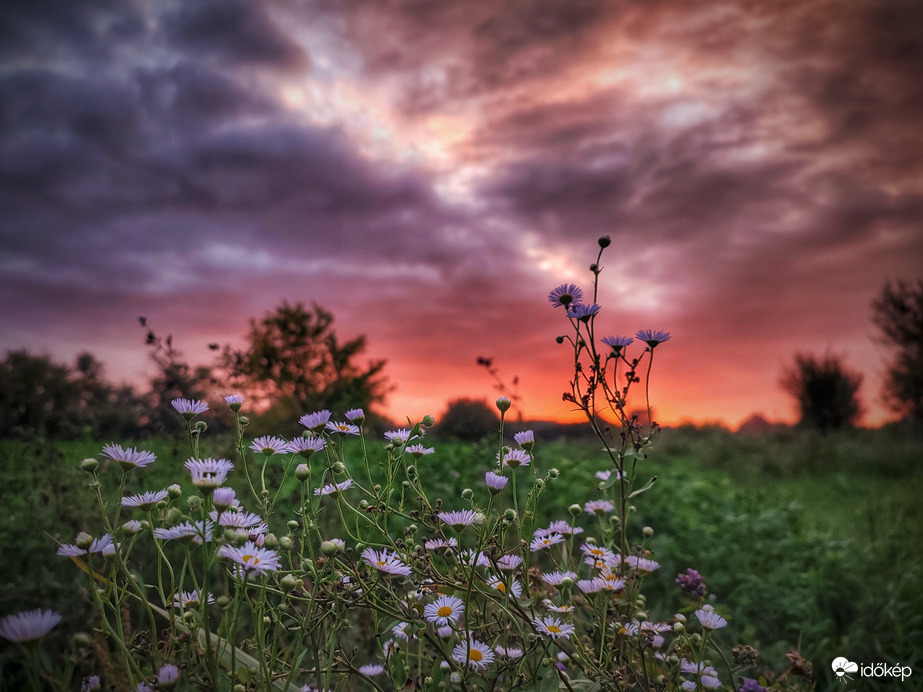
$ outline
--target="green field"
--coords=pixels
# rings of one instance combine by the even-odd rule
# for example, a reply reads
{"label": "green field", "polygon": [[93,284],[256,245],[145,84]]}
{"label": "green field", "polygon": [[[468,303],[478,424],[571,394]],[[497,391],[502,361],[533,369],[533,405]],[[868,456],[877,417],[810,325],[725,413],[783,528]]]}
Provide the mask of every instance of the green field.
{"label": "green field", "polygon": [[[646,593],[652,616],[669,617],[678,606],[676,574],[690,566],[701,573],[716,599],[731,616],[731,625],[720,633],[724,644],[752,643],[775,669],[785,669],[784,653],[795,647],[814,663],[819,689],[834,689],[829,663],[838,655],[857,661],[921,665],[919,644],[923,639],[923,573],[918,547],[923,545],[922,475],[923,443],[883,431],[859,431],[826,437],[793,431],[749,437],[718,430],[664,430],[641,471],[660,478],[651,490],[637,499],[634,531],[647,524],[655,533],[646,543],[662,566],[651,577]],[[0,614],[47,606],[65,613],[64,623],[52,633],[53,650],[66,651],[71,634],[93,629],[92,612],[83,576],[68,560],[55,556],[56,541],[72,542],[77,530],[101,533],[86,475],[76,468],[81,458],[98,455],[103,442],[4,442],[0,443],[4,472],[1,494],[3,514]],[[538,441],[535,460],[540,469],[558,468],[562,474],[539,508],[539,525],[567,516],[567,506],[598,497],[594,472],[607,468],[603,456],[590,441]],[[432,497],[442,497],[447,507],[457,506],[462,488],[479,486],[496,453],[495,443],[478,445],[428,439],[438,451],[420,461]],[[172,483],[188,485],[182,465],[188,451],[182,439],[158,439],[137,444],[158,454],[158,462],[135,476],[125,493],[163,488]],[[16,650],[7,646],[0,654],[0,688],[7,689],[17,672]],[[206,440],[208,454],[231,457],[230,441]],[[284,535],[285,508],[273,530]],[[106,495],[114,503],[119,491],[114,480]],[[82,674],[88,661],[74,660],[75,670]],[[360,458],[357,440],[355,451],[347,460]],[[298,497],[292,480],[290,498]]]}

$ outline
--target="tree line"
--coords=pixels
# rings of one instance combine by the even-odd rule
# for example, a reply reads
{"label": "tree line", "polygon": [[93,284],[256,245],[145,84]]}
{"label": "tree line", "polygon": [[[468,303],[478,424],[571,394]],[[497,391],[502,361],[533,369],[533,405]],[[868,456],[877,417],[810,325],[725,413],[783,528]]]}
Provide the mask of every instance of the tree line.
{"label": "tree line", "polygon": [[[250,319],[245,348],[209,344],[216,355],[210,365],[190,366],[169,336],[158,335],[144,317],[139,318],[155,373],[144,389],[107,381],[103,366],[91,353],[81,353],[72,365],[56,364],[48,355],[34,355],[23,349],[8,352],[0,365],[0,438],[52,437],[57,438],[133,439],[175,431],[179,423],[170,403],[175,397],[213,400],[232,392],[244,394],[258,424],[277,432],[307,411],[327,408],[340,411],[363,407],[374,420],[373,408],[382,402],[390,386],[383,372],[385,360],[358,361],[368,347],[365,335],[344,341],[335,334],[333,314],[318,305],[285,302],[259,319]],[[221,426],[220,418],[211,424]]]}
{"label": "tree line", "polygon": [[[339,411],[362,407],[371,421],[391,386],[384,372],[385,360],[358,361],[368,348],[365,335],[343,342],[336,334],[333,315],[319,305],[284,302],[258,319],[250,319],[244,349],[212,343],[213,363],[195,367],[186,362],[170,337],[157,335],[145,318],[139,318],[156,372],[144,390],[107,381],[103,366],[91,353],[81,353],[72,365],[56,364],[50,357],[21,350],[9,351],[0,363],[0,438],[52,437],[56,438],[133,439],[171,432],[179,424],[170,403],[174,398],[215,399],[232,391],[246,395],[249,408],[267,432],[282,432],[304,412],[326,408]],[[872,304],[872,320],[878,329],[880,342],[891,351],[882,394],[891,409],[902,419],[923,430],[923,279],[915,282],[888,282]],[[801,425],[826,432],[855,426],[863,412],[858,395],[863,376],[845,365],[840,356],[798,353],[783,374],[779,384],[796,399]],[[446,411],[444,430],[467,430],[473,420],[494,413],[468,400],[458,400]]]}

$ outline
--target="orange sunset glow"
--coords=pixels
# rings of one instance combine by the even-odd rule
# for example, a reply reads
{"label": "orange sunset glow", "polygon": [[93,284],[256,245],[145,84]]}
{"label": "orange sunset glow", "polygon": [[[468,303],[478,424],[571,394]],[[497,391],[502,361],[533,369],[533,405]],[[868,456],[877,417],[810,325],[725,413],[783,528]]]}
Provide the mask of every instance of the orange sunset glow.
{"label": "orange sunset glow", "polygon": [[392,389],[383,412],[396,421],[441,413],[455,397],[495,398],[494,381],[476,359],[489,356],[507,383],[517,377],[525,419],[578,420],[561,398],[571,374],[567,348],[554,342],[571,328],[547,292],[565,281],[590,289],[598,236],[612,237],[602,261],[597,332],[632,336],[639,329],[667,329],[673,337],[656,352],[651,386],[655,418],[663,424],[715,422],[734,427],[756,412],[773,421],[795,422],[795,404],[778,383],[796,353],[833,354],[861,374],[866,426],[890,420],[879,391],[889,353],[877,341],[869,307],[887,281],[920,278],[923,260],[923,50],[919,37],[923,5],[909,2],[582,2],[315,2],[207,0],[180,4],[156,1],[142,4],[14,3],[0,10],[0,292],[0,350],[26,349],[65,362],[88,350],[105,364],[109,378],[141,383],[151,374],[138,317],[142,315],[196,364],[210,361],[209,342],[240,344],[249,323],[284,301],[319,304],[334,314],[340,337],[368,336],[368,359],[385,359]]}

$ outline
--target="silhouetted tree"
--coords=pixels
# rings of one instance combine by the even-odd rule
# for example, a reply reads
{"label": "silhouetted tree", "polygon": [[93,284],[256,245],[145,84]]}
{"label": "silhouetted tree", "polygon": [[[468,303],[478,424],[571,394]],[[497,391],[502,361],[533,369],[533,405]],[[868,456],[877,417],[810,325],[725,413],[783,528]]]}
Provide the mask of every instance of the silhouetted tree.
{"label": "silhouetted tree", "polygon": [[73,368],[53,362],[50,357],[33,355],[24,350],[10,351],[0,365],[0,437],[25,438],[40,436],[68,439],[90,435],[95,439],[137,437],[142,406],[142,399],[127,385],[116,387],[106,381],[101,363],[89,353],[80,353]]}
{"label": "silhouetted tree", "polygon": [[377,359],[361,367],[354,360],[366,350],[366,336],[360,336],[341,344],[333,328],[333,315],[315,303],[308,309],[301,303],[291,305],[286,301],[259,320],[251,320],[246,349],[237,350],[226,345],[218,363],[228,372],[231,379],[255,406],[282,408],[288,417],[324,408],[339,412],[358,407],[368,410],[371,405],[382,401],[388,389],[387,379],[382,373],[386,361]]}
{"label": "silhouetted tree", "polygon": [[450,437],[466,442],[478,442],[486,437],[497,434],[499,422],[499,416],[496,408],[489,405],[486,401],[467,398],[459,398],[449,403],[446,413],[437,421],[435,430],[439,436]]}
{"label": "silhouetted tree", "polygon": [[782,387],[797,400],[800,413],[800,424],[826,432],[855,426],[863,410],[857,396],[863,375],[847,370],[839,358],[828,354],[823,358],[802,354],[797,354],[793,365],[784,372],[781,382]]}
{"label": "silhouetted tree", "polygon": [[879,296],[872,304],[873,320],[882,332],[882,342],[896,349],[896,353],[888,368],[884,388],[884,397],[893,410],[923,425],[923,280],[918,280],[915,285],[899,281],[895,284],[887,283]]}

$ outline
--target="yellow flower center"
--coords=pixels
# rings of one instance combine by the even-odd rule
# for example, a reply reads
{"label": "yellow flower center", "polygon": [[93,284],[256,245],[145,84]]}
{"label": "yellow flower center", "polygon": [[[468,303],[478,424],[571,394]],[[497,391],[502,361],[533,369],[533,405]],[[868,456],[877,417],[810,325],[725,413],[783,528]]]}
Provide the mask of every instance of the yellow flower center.
{"label": "yellow flower center", "polygon": [[443,617],[447,617],[451,615],[453,611],[450,606],[441,606],[437,611],[438,616]]}
{"label": "yellow flower center", "polygon": [[471,648],[468,653],[469,655],[469,660],[474,662],[478,662],[482,660],[483,656],[482,652],[477,649]]}
{"label": "yellow flower center", "polygon": [[243,562],[247,564],[258,565],[260,561],[256,555],[247,554],[242,556]]}
{"label": "yellow flower center", "polygon": [[555,634],[559,634],[563,631],[558,627],[554,625],[546,625],[546,629],[551,633]]}
{"label": "yellow flower center", "polygon": [[386,566],[388,564],[387,561],[379,560],[377,562],[377,567],[381,568],[382,567]]}
{"label": "yellow flower center", "polygon": [[603,550],[594,548],[595,549],[590,549],[590,553],[594,555],[601,556],[605,555],[604,551]]}
{"label": "yellow flower center", "polygon": [[506,588],[505,584],[501,582],[497,582],[494,586],[494,588],[501,592],[505,594],[506,592]]}

